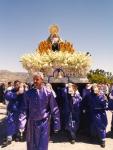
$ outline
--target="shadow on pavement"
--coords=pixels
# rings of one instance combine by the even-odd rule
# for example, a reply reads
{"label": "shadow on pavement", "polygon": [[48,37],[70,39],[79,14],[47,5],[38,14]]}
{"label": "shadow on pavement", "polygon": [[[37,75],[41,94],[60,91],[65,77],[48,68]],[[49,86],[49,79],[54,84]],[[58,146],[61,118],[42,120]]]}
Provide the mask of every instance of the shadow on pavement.
{"label": "shadow on pavement", "polygon": [[[61,131],[60,132],[56,134],[52,134],[50,140],[50,142],[55,143],[66,143],[70,142],[69,138],[68,133]],[[91,137],[86,135],[82,133],[79,133],[76,139],[75,143],[85,143],[90,144],[99,145],[98,139],[96,138],[91,138]]]}

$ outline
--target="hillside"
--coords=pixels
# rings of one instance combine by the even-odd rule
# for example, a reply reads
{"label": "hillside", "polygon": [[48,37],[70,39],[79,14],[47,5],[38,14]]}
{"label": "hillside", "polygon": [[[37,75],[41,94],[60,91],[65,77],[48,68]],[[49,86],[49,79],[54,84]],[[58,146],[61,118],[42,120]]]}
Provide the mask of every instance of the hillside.
{"label": "hillside", "polygon": [[9,81],[13,81],[18,80],[26,82],[26,81],[28,78],[28,74],[24,72],[13,72],[6,70],[0,70],[0,83],[7,83]]}

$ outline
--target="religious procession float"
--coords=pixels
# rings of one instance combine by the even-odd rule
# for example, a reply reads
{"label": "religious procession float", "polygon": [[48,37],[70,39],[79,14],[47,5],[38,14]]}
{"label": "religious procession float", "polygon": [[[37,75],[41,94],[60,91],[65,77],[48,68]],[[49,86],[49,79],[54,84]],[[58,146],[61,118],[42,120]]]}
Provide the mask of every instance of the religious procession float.
{"label": "religious procession float", "polygon": [[21,57],[21,61],[24,68],[27,70],[29,74],[32,74],[33,72],[40,71],[44,73],[45,79],[46,82],[55,83],[64,83],[68,82],[79,83],[84,83],[88,82],[86,77],[88,72],[89,72],[91,65],[91,56],[89,53],[85,52],[79,52],[74,48],[72,43],[68,41],[64,40],[61,39],[59,35],[59,27],[56,25],[54,24],[50,26],[49,30],[50,34],[48,38],[45,40],[41,41],[36,49],[36,51],[30,54],[25,54]]}

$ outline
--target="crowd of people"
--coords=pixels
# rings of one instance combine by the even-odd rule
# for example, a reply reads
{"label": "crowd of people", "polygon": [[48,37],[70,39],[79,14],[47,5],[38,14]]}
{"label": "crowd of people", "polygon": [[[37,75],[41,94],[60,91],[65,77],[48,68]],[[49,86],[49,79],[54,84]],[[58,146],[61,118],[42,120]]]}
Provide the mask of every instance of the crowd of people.
{"label": "crowd of people", "polygon": [[[48,150],[48,144],[50,137],[50,131],[57,133],[62,130],[68,134],[67,136],[72,144],[76,142],[78,131],[82,128],[84,128],[87,134],[90,138],[97,137],[100,144],[104,149],[105,145],[106,136],[107,118],[106,111],[113,111],[113,85],[103,84],[86,84],[85,88],[81,91],[77,90],[79,89],[76,84],[72,83],[63,84],[59,86],[54,87],[49,83],[44,83],[44,79],[43,75],[41,72],[33,74],[33,84],[29,84],[23,83],[17,80],[13,83],[9,81],[6,89],[5,84],[1,84],[0,89],[0,102],[4,103],[7,107],[7,116],[5,121],[6,125],[6,138],[3,143],[2,147],[7,146],[12,143],[12,140],[20,141],[27,140],[27,150]],[[113,136],[113,115],[112,113],[111,131]]]}

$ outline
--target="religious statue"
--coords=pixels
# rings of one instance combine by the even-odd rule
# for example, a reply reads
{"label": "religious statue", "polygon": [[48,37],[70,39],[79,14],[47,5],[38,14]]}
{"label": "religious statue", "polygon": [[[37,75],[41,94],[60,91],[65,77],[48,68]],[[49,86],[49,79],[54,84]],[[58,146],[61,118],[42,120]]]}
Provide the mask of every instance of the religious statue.
{"label": "religious statue", "polygon": [[49,29],[50,35],[47,40],[49,42],[52,44],[52,50],[55,51],[59,51],[60,47],[59,49],[59,43],[61,40],[58,34],[59,30],[58,26],[54,24],[52,25],[51,25]]}
{"label": "religious statue", "polygon": [[57,52],[61,51],[64,52],[72,53],[76,50],[73,48],[73,44],[68,41],[65,40],[65,41],[62,40],[59,35],[59,27],[55,24],[54,24],[50,26],[49,31],[50,35],[49,36],[46,40],[40,42],[38,46],[37,51],[39,51],[40,54],[44,54],[44,53],[48,54],[50,51]]}

